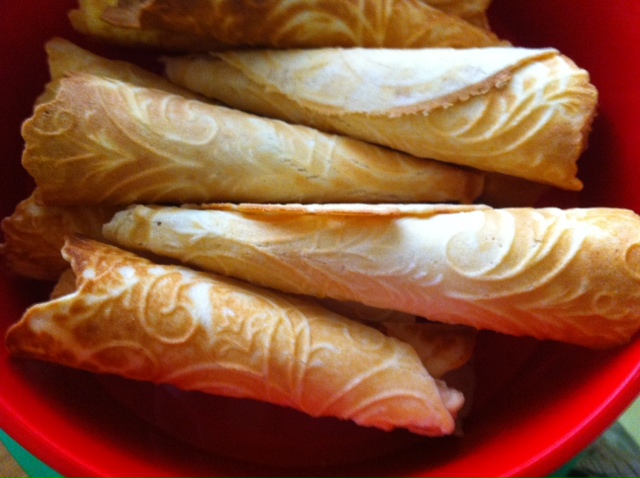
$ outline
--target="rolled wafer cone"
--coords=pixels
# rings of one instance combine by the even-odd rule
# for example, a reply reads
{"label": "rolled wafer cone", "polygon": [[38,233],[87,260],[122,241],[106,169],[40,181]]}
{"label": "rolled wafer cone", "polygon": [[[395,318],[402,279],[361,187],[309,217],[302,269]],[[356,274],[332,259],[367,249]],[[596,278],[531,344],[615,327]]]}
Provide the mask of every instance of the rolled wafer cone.
{"label": "rolled wafer cone", "polygon": [[116,28],[130,29],[130,33],[161,32],[168,37],[170,33],[203,38],[200,51],[210,50],[209,45],[218,43],[227,48],[248,47],[291,48],[346,47],[352,46],[403,48],[430,47],[484,47],[504,43],[488,29],[474,25],[457,16],[446,13],[424,1],[416,0],[343,0],[339,2],[331,0],[264,0],[259,2],[244,0],[140,0],[136,1],[121,1],[110,7],[94,6],[90,11],[104,9],[99,19]]}
{"label": "rolled wafer cone", "polygon": [[371,306],[402,311],[444,323],[459,324],[520,336],[524,335],[601,348],[627,343],[640,327],[640,254],[640,218],[630,210],[605,208],[582,209],[530,208],[495,209],[481,206],[432,206],[425,209],[377,206],[322,206],[216,205],[206,209],[134,207],[116,214],[103,230],[106,237],[123,246],[147,250],[196,266],[284,291],[358,302]]}
{"label": "rolled wafer cone", "polygon": [[93,53],[63,38],[55,37],[45,43],[45,47],[51,81],[47,86],[47,92],[38,99],[38,103],[48,101],[55,92],[56,81],[75,72],[80,72],[102,77],[114,79],[126,82],[136,86],[158,89],[167,92],[191,98],[202,98],[202,97],[185,88],[178,86],[159,75],[127,61],[109,59]]}
{"label": "rolled wafer cone", "polygon": [[18,275],[34,279],[54,281],[69,267],[68,263],[62,256],[60,252],[67,235],[77,233],[95,239],[102,239],[102,227],[118,209],[113,207],[94,207],[84,206],[66,207],[42,206],[36,202],[34,194],[19,203],[12,214],[1,221],[4,243],[0,245],[0,254],[9,270]]}
{"label": "rolled wafer cone", "polygon": [[406,428],[417,433],[436,437],[454,432],[454,416],[463,403],[462,395],[430,377],[411,347],[372,328],[330,312],[314,303],[253,287],[243,283],[175,266],[162,266],[110,246],[86,239],[70,237],[63,250],[64,256],[69,260],[77,281],[75,291],[65,295],[64,287],[54,299],[32,306],[6,333],[6,345],[13,355],[42,359],[94,372],[117,374],[127,378],[175,385],[180,388],[234,397],[251,398],[294,408],[314,416],[332,416],[383,429]]}
{"label": "rolled wafer cone", "polygon": [[476,329],[470,327],[424,322],[414,323],[384,322],[381,329],[388,335],[404,342],[412,346],[431,375],[435,378],[440,379],[470,363],[475,350],[475,345],[478,333]]}
{"label": "rolled wafer cone", "polygon": [[236,108],[358,138],[418,156],[514,176],[571,190],[579,190],[583,185],[577,177],[577,160],[585,148],[598,97],[587,73],[555,49],[494,48],[447,49],[430,48],[411,50],[330,48],[310,50],[224,52],[212,55],[167,58],[165,72],[172,81]]}
{"label": "rolled wafer cone", "polygon": [[485,28],[489,28],[489,22],[487,16],[487,12],[491,4],[491,0],[423,0],[430,5],[451,15],[457,16],[475,25]]}
{"label": "rolled wafer cone", "polygon": [[[68,261],[62,256],[61,251],[68,236],[76,234],[103,241],[102,228],[118,209],[109,207],[72,206],[68,207],[42,206],[36,203],[33,195],[18,204],[13,214],[2,221],[1,225],[5,243],[0,244],[0,254],[9,270],[18,275],[39,280],[58,281],[52,298],[75,291],[75,278],[70,273]],[[320,306],[349,319],[372,324],[387,334],[411,344],[418,354],[428,372],[435,378],[440,378],[446,373],[459,368],[464,364],[462,359],[469,360],[474,350],[475,336],[469,329],[456,327],[442,328],[435,324],[422,321],[417,322],[414,315],[370,307],[358,303],[316,299]],[[308,297],[304,300],[315,300]]]}
{"label": "rolled wafer cone", "polygon": [[217,49],[222,46],[220,42],[213,40],[206,43],[202,37],[187,33],[181,34],[174,32],[167,32],[155,30],[148,30],[140,31],[119,27],[103,20],[102,15],[106,9],[117,5],[118,0],[78,0],[78,8],[71,10],[68,15],[73,28],[82,34],[96,38],[106,42],[129,47],[142,47],[155,50],[172,51],[207,51],[211,49]]}
{"label": "rolled wafer cone", "polygon": [[[46,92],[38,99],[37,104],[48,102],[55,98],[59,80],[75,72],[82,72],[97,76],[120,80],[136,86],[157,89],[197,100],[199,96],[184,88],[178,86],[157,75],[152,73],[129,62],[106,59],[61,38],[54,38],[45,44],[52,81],[48,86]],[[436,186],[434,191],[442,190],[442,195],[434,194],[433,199],[444,201],[448,200],[471,201],[478,193],[478,189],[482,187],[482,193],[477,199],[492,205],[533,205],[538,195],[537,191],[542,191],[547,186],[531,184],[527,181],[501,175],[491,174],[486,175],[483,181],[479,176],[479,172],[459,171],[458,173],[446,175],[439,179],[437,173],[432,179]],[[465,175],[469,183],[469,190],[466,194],[463,189],[459,190],[460,196],[446,194],[445,191],[453,192],[457,187],[463,187]],[[446,170],[453,172],[435,163],[429,165],[435,172]],[[424,175],[417,174],[417,180],[425,180]],[[431,182],[425,181],[421,190]]]}
{"label": "rolled wafer cone", "polygon": [[[75,291],[75,278],[69,269],[69,262],[62,256],[61,251],[68,236],[76,234],[103,241],[102,227],[117,212],[118,208],[81,206],[59,207],[38,205],[32,194],[17,205],[13,214],[3,219],[1,226],[5,242],[0,245],[0,254],[9,270],[18,275],[39,280],[58,281],[52,298]],[[462,367],[461,358],[470,359],[474,349],[475,337],[469,329],[456,327],[446,328],[424,321],[417,322],[414,315],[364,306],[358,303],[337,301],[329,299],[320,300],[307,297],[303,300],[314,300],[326,309],[352,320],[373,324],[388,335],[410,343],[418,354],[428,372],[435,378],[441,378],[444,374]]]}
{"label": "rolled wafer cone", "polygon": [[350,319],[370,324],[386,334],[409,344],[414,348],[421,359],[425,367],[434,378],[439,378],[468,364],[474,353],[477,334],[477,330],[469,327],[435,323],[418,318],[414,315],[393,310],[370,307],[358,302],[345,302],[327,298],[315,299],[321,306]]}
{"label": "rolled wafer cone", "polygon": [[47,94],[47,101],[41,101],[22,128],[25,145],[22,163],[38,185],[38,200],[47,205],[71,205],[206,202],[221,201],[280,202],[471,202],[482,192],[483,178],[480,173],[434,161],[414,157],[347,137],[325,133],[311,128],[262,117],[199,101],[157,88],[142,86],[108,77],[76,72],[59,79]]}

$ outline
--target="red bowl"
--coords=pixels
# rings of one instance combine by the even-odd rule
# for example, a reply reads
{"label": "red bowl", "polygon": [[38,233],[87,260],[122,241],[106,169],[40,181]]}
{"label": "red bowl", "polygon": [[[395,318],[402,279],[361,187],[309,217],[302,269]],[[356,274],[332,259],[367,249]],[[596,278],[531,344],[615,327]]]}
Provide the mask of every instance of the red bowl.
{"label": "red bowl", "polygon": [[[11,359],[0,346],[0,426],[37,457],[64,475],[100,476],[361,475],[450,476],[544,476],[563,466],[610,426],[640,392],[640,336],[624,348],[600,353],[568,345],[481,333],[476,363],[477,389],[470,415],[464,423],[464,437],[429,439],[402,432],[385,433],[330,419],[312,419],[293,411],[250,401],[214,397],[110,377],[98,376],[45,363]],[[565,0],[494,0],[490,13],[495,30],[518,45],[536,47],[555,46],[591,72],[593,81],[600,91],[601,104],[588,151],[580,161],[580,176],[586,184],[582,193],[546,198],[552,203],[625,207],[640,211],[640,181],[636,162],[640,157],[640,96],[636,79],[640,71],[640,4],[618,0],[582,0],[579,7]],[[62,36],[99,53],[127,56],[131,52],[102,49],[71,30],[65,13],[76,4],[71,0],[24,0],[20,2],[0,2],[0,92],[2,96],[0,156],[3,166],[0,206],[2,216],[10,214],[18,201],[27,196],[34,185],[20,166],[22,142],[19,129],[48,78],[43,43],[54,35]],[[46,296],[49,286],[0,273],[1,332],[18,319],[26,306]]]}

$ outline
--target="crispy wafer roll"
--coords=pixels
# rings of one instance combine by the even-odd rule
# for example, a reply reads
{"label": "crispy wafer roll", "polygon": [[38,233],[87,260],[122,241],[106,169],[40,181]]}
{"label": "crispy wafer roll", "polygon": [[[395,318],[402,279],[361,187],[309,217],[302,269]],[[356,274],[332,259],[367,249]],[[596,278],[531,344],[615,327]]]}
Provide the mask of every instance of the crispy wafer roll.
{"label": "crispy wafer roll", "polygon": [[345,302],[325,297],[321,299],[314,299],[323,307],[350,319],[370,324],[386,334],[409,344],[415,349],[429,373],[435,378],[441,378],[445,375],[466,365],[473,356],[478,330],[470,327],[436,323],[419,318],[412,314],[404,313],[395,310],[374,308],[357,302]]}
{"label": "crispy wafer roll", "polygon": [[[68,277],[62,278],[63,273],[69,270],[69,263],[63,258],[61,251],[67,237],[76,234],[103,241],[102,227],[117,212],[118,208],[80,206],[68,207],[42,206],[36,203],[32,194],[17,205],[12,215],[3,219],[1,226],[5,242],[0,245],[0,253],[9,269],[14,273],[29,278],[58,282],[57,289],[70,293],[76,287],[70,287],[74,282]],[[365,306],[359,303],[338,301],[330,299],[316,300],[324,308],[352,320],[373,324],[388,335],[410,343],[416,351],[430,374],[436,378],[463,365],[463,359],[469,360],[473,352],[475,340],[473,329],[454,327],[441,328],[438,324],[421,321],[417,323],[415,315]]]}
{"label": "crispy wafer roll", "polygon": [[311,128],[266,118],[195,100],[153,88],[148,88],[101,76],[74,73],[57,81],[49,100],[41,102],[22,128],[25,145],[22,164],[38,184],[38,200],[48,205],[72,205],[233,201],[270,202],[471,202],[482,192],[483,178],[479,173],[433,161],[429,161],[346,137],[324,133]]}
{"label": "crispy wafer roll", "polygon": [[354,301],[381,308],[399,310],[441,322],[459,324],[516,335],[526,335],[595,347],[607,347],[625,343],[640,327],[640,218],[630,210],[601,208],[560,210],[555,208],[496,209],[479,206],[455,206],[405,209],[380,206],[313,206],[226,205],[229,210],[172,208],[136,207],[117,213],[103,230],[106,237],[126,247],[146,249],[197,266],[284,291]]}
{"label": "crispy wafer roll", "polygon": [[474,352],[478,331],[469,327],[426,322],[412,323],[388,322],[382,324],[381,328],[388,335],[411,345],[418,354],[425,367],[434,378],[442,378],[451,372],[456,371],[469,364]]}
{"label": "crispy wafer roll", "polygon": [[419,157],[431,158],[522,178],[571,190],[581,189],[576,162],[585,147],[597,101],[597,91],[586,72],[555,49],[496,48],[475,49],[434,49],[400,50],[359,48],[275,51],[227,52],[212,55],[166,58],[166,73],[172,81],[237,108],[354,137],[400,150]]}
{"label": "crispy wafer roll", "polygon": [[65,39],[55,37],[45,43],[45,47],[50,75],[52,81],[47,85],[47,91],[38,98],[37,104],[50,100],[56,90],[57,80],[75,72],[81,72],[97,76],[119,80],[137,86],[157,89],[190,98],[203,98],[199,95],[195,94],[186,88],[180,87],[159,75],[149,71],[128,61],[114,60],[108,59],[84,49]]}
{"label": "crispy wafer roll", "polygon": [[153,30],[148,29],[143,31],[119,27],[103,20],[102,15],[106,9],[117,5],[118,0],[78,0],[78,8],[71,10],[68,16],[73,27],[82,34],[96,38],[106,42],[129,47],[142,47],[155,50],[178,51],[205,51],[218,49],[224,46],[214,39],[206,43],[203,38],[189,33],[181,33]]}
{"label": "crispy wafer roll", "polygon": [[[118,209],[109,207],[88,207],[84,206],[68,207],[42,206],[36,203],[32,194],[17,205],[12,215],[3,219],[1,226],[5,242],[0,245],[0,254],[8,267],[13,273],[30,278],[57,282],[56,291],[52,296],[71,293],[74,289],[75,279],[70,278],[68,273],[63,277],[64,273],[69,271],[69,263],[62,257],[61,250],[68,235],[78,234],[103,241],[102,228]],[[409,343],[416,351],[430,374],[439,379],[446,373],[459,368],[465,363],[462,359],[469,360],[473,352],[475,341],[473,330],[467,328],[453,327],[442,328],[437,324],[421,321],[417,323],[415,315],[369,307],[362,304],[325,299],[316,301],[324,308],[352,320],[373,324],[388,335]]]}
{"label": "crispy wafer roll", "polygon": [[53,281],[58,279],[61,273],[69,267],[60,252],[67,235],[77,233],[96,239],[102,239],[102,227],[118,209],[113,207],[92,207],[84,206],[66,207],[44,206],[37,203],[33,194],[17,205],[13,213],[2,220],[1,227],[5,241],[0,246],[0,254],[9,270],[18,275],[35,279]]}
{"label": "crispy wafer roll", "polygon": [[372,328],[344,318],[312,303],[253,287],[249,285],[175,266],[162,266],[107,245],[85,239],[70,238],[63,250],[78,280],[75,292],[31,307],[7,333],[6,344],[11,354],[47,360],[95,372],[116,374],[133,379],[172,384],[180,388],[235,397],[252,398],[294,408],[314,416],[332,416],[383,429],[406,428],[416,433],[435,436],[453,433],[454,415],[463,403],[462,395],[430,377],[411,347]]}
{"label": "crispy wafer roll", "polygon": [[487,16],[487,11],[491,4],[491,0],[422,0],[427,3],[451,15],[458,16],[471,23],[485,28],[489,28],[489,22]]}
{"label": "crispy wafer roll", "polygon": [[[0,253],[9,269],[14,273],[29,278],[51,281],[59,281],[52,296],[71,293],[74,289],[75,279],[70,278],[68,273],[63,277],[64,273],[69,271],[69,263],[62,257],[61,250],[68,235],[78,234],[103,241],[102,228],[118,209],[107,207],[87,207],[83,206],[69,207],[42,206],[37,204],[32,195],[18,204],[13,214],[1,222],[5,243],[0,245]],[[414,315],[370,307],[357,303],[327,299],[316,301],[324,308],[352,320],[373,324],[388,335],[410,343],[418,354],[428,372],[435,378],[440,378],[446,373],[459,368],[470,359],[474,349],[475,335],[471,329],[456,327],[441,327],[437,324],[421,321],[417,323]]]}
{"label": "crispy wafer roll", "polygon": [[[490,30],[475,25],[418,0],[304,0],[193,0],[186,2],[179,0],[116,1],[114,6],[106,7],[85,3],[84,8],[88,15],[93,11],[103,9],[99,24],[104,32],[104,22],[118,29],[130,29],[129,39],[136,32],[162,32],[164,39],[172,32],[178,36],[202,37],[201,51],[214,50],[216,41],[227,48],[248,47],[291,48],[346,47],[360,46],[365,47],[413,48],[422,47],[482,47],[496,45],[502,42]],[[73,15],[82,18],[82,11]]]}

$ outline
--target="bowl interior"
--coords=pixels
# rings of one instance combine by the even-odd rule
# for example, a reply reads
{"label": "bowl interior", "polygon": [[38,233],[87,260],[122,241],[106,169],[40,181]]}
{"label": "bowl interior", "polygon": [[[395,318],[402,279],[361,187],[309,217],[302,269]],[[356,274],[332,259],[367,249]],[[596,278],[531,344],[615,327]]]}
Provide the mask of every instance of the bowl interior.
{"label": "bowl interior", "polygon": [[[626,348],[599,352],[560,344],[481,333],[475,365],[477,385],[471,412],[464,424],[464,436],[434,440],[401,432],[385,433],[330,419],[311,419],[293,411],[251,401],[228,399],[70,370],[50,364],[10,359],[5,349],[0,347],[0,426],[41,459],[64,475],[214,476],[219,475],[357,475],[388,474],[414,476],[545,475],[562,466],[610,425],[640,391],[640,337]],[[586,185],[581,193],[549,195],[547,203],[624,207],[640,211],[640,187],[636,162],[640,148],[640,96],[634,79],[640,71],[640,6],[621,0],[582,0],[579,7],[564,0],[494,0],[490,13],[494,30],[518,45],[536,47],[555,46],[589,71],[600,92],[600,108],[588,149],[580,163],[580,175]],[[57,34],[99,53],[147,63],[148,56],[92,43],[71,30],[65,13],[76,4],[71,0],[23,0],[18,9],[12,2],[0,2],[0,92],[2,96],[0,201],[2,217],[10,214],[18,201],[28,195],[34,185],[20,166],[21,147],[20,123],[31,114],[33,102],[48,78],[43,43]],[[28,305],[47,296],[50,285],[11,277],[3,271],[0,275],[0,333],[17,320]]]}

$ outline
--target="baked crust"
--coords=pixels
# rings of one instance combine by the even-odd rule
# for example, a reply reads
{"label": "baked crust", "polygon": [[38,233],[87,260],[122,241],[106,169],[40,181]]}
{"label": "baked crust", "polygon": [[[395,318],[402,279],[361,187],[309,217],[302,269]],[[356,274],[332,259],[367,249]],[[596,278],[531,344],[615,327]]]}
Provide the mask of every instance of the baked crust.
{"label": "baked crust", "polygon": [[401,215],[385,214],[371,214],[376,206],[368,206],[369,214],[351,214],[317,206],[305,213],[305,206],[292,206],[290,213],[278,213],[289,206],[249,205],[225,205],[218,211],[213,205],[206,209],[134,207],[116,214],[103,230],[106,237],[124,246],[146,250],[204,268],[284,291],[358,302],[375,307],[398,310],[445,323],[459,324],[511,334],[563,341],[598,348],[626,344],[640,327],[639,265],[640,219],[632,210],[596,208],[562,210],[554,208],[513,208],[501,209],[467,206],[460,211],[432,208],[427,212]]}
{"label": "baked crust", "polygon": [[12,354],[46,360],[99,373],[112,373],[133,379],[172,384],[180,388],[235,397],[251,398],[294,408],[314,416],[332,416],[383,429],[406,428],[418,434],[437,436],[453,433],[455,426],[455,415],[463,403],[462,395],[429,375],[413,348],[372,328],[328,311],[314,303],[257,288],[246,284],[176,266],[163,266],[102,243],[71,236],[62,250],[76,276],[76,290],[66,295],[62,289],[55,299],[31,306],[19,322],[9,328],[5,343]]}
{"label": "baked crust", "polygon": [[[113,5],[102,9],[101,20],[110,26],[140,33],[153,32],[200,37],[203,45],[221,44],[221,49],[244,47],[289,48],[349,47],[355,46],[401,48],[434,47],[454,47],[459,48],[492,46],[503,42],[488,29],[480,11],[469,15],[478,26],[419,0],[311,0],[263,0],[259,2],[240,0],[142,0],[113,2]],[[465,13],[459,6],[448,4],[450,12]],[[90,10],[90,2],[84,8]],[[191,50],[204,48],[195,46]]]}
{"label": "baked crust", "polygon": [[335,49],[235,52],[227,52],[213,55],[166,58],[166,76],[176,83],[236,108],[357,138],[418,156],[513,176],[570,190],[580,190],[583,184],[577,177],[577,161],[586,146],[599,95],[586,72],[556,50],[495,47],[463,50],[431,48],[412,50],[368,49]]}
{"label": "baked crust", "polygon": [[73,73],[57,81],[49,101],[40,102],[21,130],[26,143],[21,163],[38,184],[38,199],[46,205],[73,205],[231,201],[242,202],[472,202],[483,190],[483,177],[480,173],[431,160],[426,160],[354,139],[255,115],[114,79],[80,73]]}

